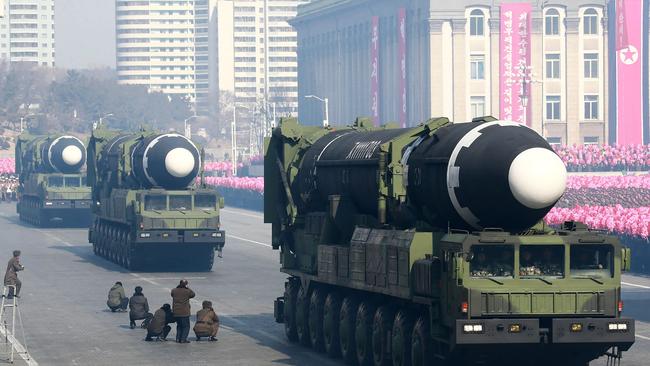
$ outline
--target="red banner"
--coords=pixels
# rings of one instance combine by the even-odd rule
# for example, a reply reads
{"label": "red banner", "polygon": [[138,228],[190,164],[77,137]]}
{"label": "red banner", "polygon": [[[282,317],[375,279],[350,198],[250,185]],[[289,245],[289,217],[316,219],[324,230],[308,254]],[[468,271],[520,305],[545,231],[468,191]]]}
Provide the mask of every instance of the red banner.
{"label": "red banner", "polygon": [[407,80],[406,53],[407,49],[406,38],[406,9],[400,8],[398,12],[398,31],[399,53],[399,63],[400,67],[399,74],[399,86],[400,98],[399,119],[399,123],[403,128],[407,126]]}
{"label": "red banner", "polygon": [[532,3],[505,3],[500,6],[500,62],[500,119],[509,120],[526,124],[530,127],[530,109],[525,106],[524,98],[530,99],[530,75],[531,53],[530,40],[531,18]]}
{"label": "red banner", "polygon": [[370,80],[371,86],[371,115],[375,126],[379,125],[379,16],[372,16],[371,37],[371,42],[370,46],[371,50]]}
{"label": "red banner", "polygon": [[621,145],[626,144],[641,144],[643,140],[643,60],[641,56],[643,52],[643,0],[617,0],[616,15],[617,23],[616,29],[617,49],[616,57],[617,67],[617,143]]}

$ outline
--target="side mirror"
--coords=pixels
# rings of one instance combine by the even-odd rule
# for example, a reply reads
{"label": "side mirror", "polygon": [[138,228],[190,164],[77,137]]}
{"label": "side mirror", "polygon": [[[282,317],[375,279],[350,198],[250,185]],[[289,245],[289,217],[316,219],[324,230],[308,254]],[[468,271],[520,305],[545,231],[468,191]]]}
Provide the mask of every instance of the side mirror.
{"label": "side mirror", "polygon": [[457,279],[462,278],[463,270],[464,272],[464,267],[465,259],[464,259],[462,254],[460,254],[453,257],[453,261],[452,276],[453,279]]}
{"label": "side mirror", "polygon": [[221,208],[222,210],[225,206],[225,201],[223,197],[219,197],[219,202],[218,202],[220,210]]}
{"label": "side mirror", "polygon": [[630,248],[624,247],[622,248],[621,259],[622,263],[621,264],[622,271],[626,272],[631,270],[631,252]]}
{"label": "side mirror", "polygon": [[467,253],[462,254],[464,255],[464,260],[467,262],[471,262],[474,258],[474,253],[475,252],[471,251]]}

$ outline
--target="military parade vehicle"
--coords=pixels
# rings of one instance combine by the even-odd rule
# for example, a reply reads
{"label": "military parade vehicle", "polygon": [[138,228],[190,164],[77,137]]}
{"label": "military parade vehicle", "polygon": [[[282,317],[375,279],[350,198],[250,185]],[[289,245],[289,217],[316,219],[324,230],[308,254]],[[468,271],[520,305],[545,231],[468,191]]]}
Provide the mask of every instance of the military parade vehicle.
{"label": "military parade vehicle", "polygon": [[616,237],[593,231],[579,222],[568,222],[557,228],[549,228],[541,221],[565,191],[567,174],[563,163],[541,136],[524,125],[483,117],[468,123],[453,123],[441,117],[412,128],[372,127],[370,119],[358,119],[352,126],[340,128],[301,126],[296,119],[282,119],[265,144],[265,222],[272,224],[272,247],[280,251],[281,271],[288,275],[283,296],[275,300],[275,319],[284,325],[288,339],[359,365],[397,365],[523,364],[584,365],[603,355],[620,362],[621,353],[629,349],[635,340],[634,320],[622,316],[621,272],[630,268],[630,253]]}
{"label": "military parade vehicle", "polygon": [[177,269],[199,271],[210,271],[213,265],[216,249],[220,254],[225,242],[225,232],[220,229],[220,210],[223,206],[223,198],[213,189],[204,183],[202,150],[188,138],[176,133],[161,133],[149,130],[142,130],[135,133],[117,132],[100,126],[93,131],[88,148],[88,182],[92,189],[94,221],[89,231],[89,241],[92,245],[95,253],[127,268],[135,270],[143,268]]}
{"label": "military parade vehicle", "polygon": [[86,174],[80,170],[84,168],[86,161],[86,154],[85,147],[82,141],[74,136],[58,134],[36,136],[25,133],[18,137],[15,149],[15,158],[16,172],[19,176],[18,201],[16,208],[21,221],[27,222],[39,226],[72,226],[85,227],[89,226],[91,216],[90,205],[91,201],[90,190],[86,184]]}

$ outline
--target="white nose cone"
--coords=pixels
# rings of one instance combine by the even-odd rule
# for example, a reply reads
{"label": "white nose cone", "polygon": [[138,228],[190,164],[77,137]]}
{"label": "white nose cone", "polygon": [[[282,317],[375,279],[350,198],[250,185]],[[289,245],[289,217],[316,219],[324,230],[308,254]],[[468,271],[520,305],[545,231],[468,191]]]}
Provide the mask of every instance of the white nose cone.
{"label": "white nose cone", "polygon": [[64,148],[62,152],[62,158],[65,163],[70,166],[74,166],[80,163],[83,157],[82,151],[78,146],[71,145]]}
{"label": "white nose cone", "polygon": [[561,197],[564,192],[566,187],[567,173],[565,166],[561,159],[553,152],[547,149],[541,148],[531,148],[520,153],[513,161],[509,170],[509,183],[512,194],[520,203],[529,208],[534,209],[539,209],[548,207],[553,204]]}
{"label": "white nose cone", "polygon": [[193,170],[195,166],[195,161],[194,157],[190,151],[184,148],[175,148],[168,152],[165,158],[165,166],[168,173],[173,176],[177,178],[181,178],[185,177],[190,174]]}

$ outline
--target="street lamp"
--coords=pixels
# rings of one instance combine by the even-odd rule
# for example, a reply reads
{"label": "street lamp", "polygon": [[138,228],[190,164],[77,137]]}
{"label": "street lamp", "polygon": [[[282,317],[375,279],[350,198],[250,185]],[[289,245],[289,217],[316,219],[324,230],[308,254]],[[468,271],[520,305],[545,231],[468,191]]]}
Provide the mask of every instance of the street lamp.
{"label": "street lamp", "polygon": [[188,125],[188,121],[198,117],[195,113],[194,115],[193,115],[189,117],[184,120],[184,132],[186,138],[191,139],[191,125]]}
{"label": "street lamp", "polygon": [[528,120],[527,110],[529,98],[527,84],[531,82],[531,71],[532,67],[530,66],[522,65],[519,71],[518,75],[521,81],[521,92],[520,96],[521,104],[523,108],[523,124],[528,125]]}
{"label": "street lamp", "polygon": [[308,95],[304,97],[310,99],[316,99],[324,103],[324,112],[323,127],[327,128],[328,126],[329,128],[329,111],[328,98],[323,98],[313,95]]}
{"label": "street lamp", "polygon": [[237,176],[237,127],[236,129],[237,122],[236,117],[237,107],[239,107],[250,111],[250,108],[242,105],[233,104],[233,118],[231,126],[231,156],[232,172],[233,176]]}

